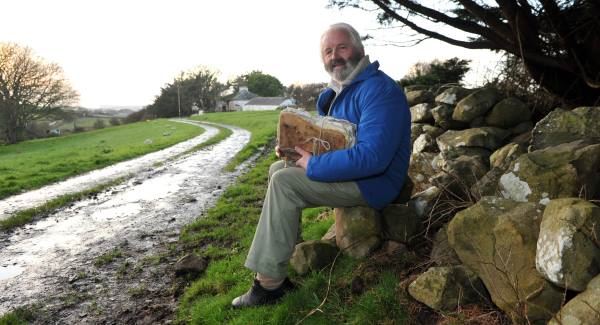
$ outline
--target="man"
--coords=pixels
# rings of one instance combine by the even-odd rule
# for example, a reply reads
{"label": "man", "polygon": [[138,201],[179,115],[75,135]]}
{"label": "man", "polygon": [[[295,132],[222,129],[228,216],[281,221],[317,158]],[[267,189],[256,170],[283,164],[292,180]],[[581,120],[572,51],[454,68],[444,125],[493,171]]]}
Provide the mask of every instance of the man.
{"label": "man", "polygon": [[319,114],[347,120],[357,125],[357,142],[352,148],[333,151],[314,156],[300,148],[294,148],[302,157],[286,169],[282,160],[274,163],[269,170],[269,183],[261,215],[245,266],[257,273],[250,291],[232,301],[233,308],[273,303],[294,287],[286,276],[289,260],[296,245],[299,231],[302,208],[320,206],[342,207],[367,205],[380,210],[395,199],[402,188],[407,172],[410,153],[410,114],[404,93],[395,81],[379,70],[378,62],[370,63],[358,33],[352,26],[344,23],[331,25],[321,38],[321,55],[325,70],[332,76],[331,84],[320,94],[317,104]]}

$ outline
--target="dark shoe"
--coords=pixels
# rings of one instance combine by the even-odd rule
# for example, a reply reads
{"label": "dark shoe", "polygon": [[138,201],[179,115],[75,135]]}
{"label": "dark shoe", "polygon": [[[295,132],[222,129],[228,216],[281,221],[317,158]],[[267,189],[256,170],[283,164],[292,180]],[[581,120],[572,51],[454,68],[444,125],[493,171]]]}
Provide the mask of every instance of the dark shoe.
{"label": "dark shoe", "polygon": [[287,277],[279,288],[272,290],[267,290],[260,285],[259,281],[255,279],[252,286],[249,291],[233,300],[232,305],[233,308],[238,308],[256,306],[274,303],[284,296],[288,292],[294,289],[294,285]]}

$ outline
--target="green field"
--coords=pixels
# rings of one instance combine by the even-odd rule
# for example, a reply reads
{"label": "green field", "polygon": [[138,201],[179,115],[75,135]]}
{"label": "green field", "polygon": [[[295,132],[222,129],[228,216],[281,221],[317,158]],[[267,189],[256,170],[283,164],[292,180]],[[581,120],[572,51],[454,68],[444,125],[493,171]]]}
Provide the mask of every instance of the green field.
{"label": "green field", "polygon": [[203,129],[195,126],[164,120],[150,121],[105,128],[88,132],[59,137],[50,138],[27,141],[12,145],[0,146],[0,198],[2,198],[49,184],[72,176],[103,167],[167,147],[202,133]]}
{"label": "green field", "polygon": [[[407,311],[407,298],[400,291],[400,272],[395,269],[411,262],[391,259],[379,261],[365,260],[359,261],[340,256],[333,267],[303,276],[295,275],[291,278],[299,284],[299,288],[287,296],[277,305],[237,310],[231,309],[230,304],[233,298],[245,292],[250,286],[253,275],[251,271],[244,268],[243,263],[253,237],[266,189],[268,166],[276,160],[270,146],[268,153],[262,157],[255,168],[239,178],[237,183],[226,190],[214,207],[183,230],[180,240],[183,245],[201,256],[207,257],[211,262],[204,274],[190,284],[180,299],[178,311],[178,321],[188,324],[295,324],[304,318],[303,324],[402,324],[410,321]],[[238,112],[205,114],[198,119],[235,125],[253,131],[253,138],[244,156],[250,155],[260,147],[269,144],[275,135],[278,112]],[[304,240],[320,239],[334,222],[329,209],[304,209],[302,220]],[[359,293],[350,289],[355,278],[361,278],[365,286]]]}

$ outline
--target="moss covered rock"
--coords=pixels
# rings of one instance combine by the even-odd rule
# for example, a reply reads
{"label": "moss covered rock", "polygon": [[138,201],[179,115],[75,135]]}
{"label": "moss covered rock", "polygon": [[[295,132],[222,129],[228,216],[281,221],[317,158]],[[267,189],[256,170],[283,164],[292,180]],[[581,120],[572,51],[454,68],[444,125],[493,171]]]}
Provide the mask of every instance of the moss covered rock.
{"label": "moss covered rock", "polygon": [[496,197],[484,197],[476,204],[456,214],[449,224],[447,233],[450,244],[465,266],[474,271],[482,280],[496,305],[508,314],[517,322],[527,319],[533,322],[547,321],[560,307],[563,295],[562,290],[544,279],[536,270],[535,265],[536,247],[542,214],[542,210],[535,204],[514,201]]}
{"label": "moss covered rock", "polygon": [[570,111],[559,109],[553,111],[537,123],[532,132],[532,138],[530,151],[537,150],[561,144],[583,139],[591,140],[600,143],[600,107],[580,107]]}
{"label": "moss covered rock", "polygon": [[588,283],[586,290],[575,297],[566,304],[555,316],[548,324],[551,325],[595,325],[600,324],[600,274]]}
{"label": "moss covered rock", "polygon": [[474,128],[458,131],[451,130],[446,132],[437,138],[437,141],[440,151],[447,151],[457,147],[479,147],[488,149],[493,151],[502,146],[504,140],[511,132],[502,129],[491,127],[483,127],[479,128]]}
{"label": "moss covered rock", "polygon": [[500,95],[496,89],[492,88],[484,88],[469,95],[458,102],[452,116],[453,119],[457,121],[469,123],[478,117],[483,117],[500,99]]}
{"label": "moss covered rock", "polygon": [[510,128],[527,121],[531,118],[531,113],[527,105],[518,99],[513,97],[509,97],[498,102],[488,113],[485,118],[485,121],[487,125],[505,128]]}
{"label": "moss covered rock", "polygon": [[333,262],[338,252],[337,248],[332,242],[324,240],[313,240],[300,243],[301,244],[296,245],[294,252],[290,260],[290,264],[297,273],[301,275],[308,273],[310,271],[316,271],[320,270]]}
{"label": "moss covered rock", "polygon": [[372,208],[357,206],[359,207],[334,208],[335,219],[336,245],[346,255],[356,258],[363,258],[367,256],[381,244],[381,218],[378,212]]}
{"label": "moss covered rock", "polygon": [[511,165],[508,171],[500,177],[499,187],[504,197],[523,202],[533,202],[545,204],[552,199],[564,197],[575,197],[583,193],[589,198],[598,198],[600,194],[600,144],[590,145],[582,141],[578,141],[547,148],[519,156]]}
{"label": "moss covered rock", "polygon": [[470,271],[462,265],[455,266],[433,267],[422,274],[409,285],[408,292],[412,297],[433,309],[444,311],[453,311],[460,305],[476,302],[485,296],[485,290],[476,274]]}
{"label": "moss covered rock", "polygon": [[537,244],[536,265],[538,271],[548,280],[561,287],[579,291],[584,290],[589,281],[600,272],[600,222],[600,207],[590,202],[577,198],[563,198],[549,201],[544,213]]}

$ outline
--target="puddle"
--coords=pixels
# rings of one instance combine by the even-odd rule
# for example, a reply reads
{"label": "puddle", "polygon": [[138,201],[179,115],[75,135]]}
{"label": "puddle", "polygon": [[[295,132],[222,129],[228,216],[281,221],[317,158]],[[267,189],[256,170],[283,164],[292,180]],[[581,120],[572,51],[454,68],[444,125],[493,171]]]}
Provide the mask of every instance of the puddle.
{"label": "puddle", "polygon": [[0,281],[3,280],[11,278],[17,276],[23,272],[24,268],[14,265],[9,265],[7,266],[0,266]]}
{"label": "puddle", "polygon": [[[107,181],[106,176],[92,176],[110,174],[112,178],[125,173],[133,173],[134,177],[123,183],[112,187],[92,198],[76,202],[41,220],[7,233],[0,233],[0,263],[5,262],[8,266],[0,266],[0,315],[16,307],[37,302],[40,298],[54,296],[64,292],[65,281],[69,286],[72,280],[65,280],[79,273],[102,275],[103,271],[94,266],[94,261],[100,256],[118,247],[125,247],[132,265],[140,258],[154,254],[152,250],[166,242],[175,242],[182,226],[201,215],[204,210],[214,203],[223,189],[232,183],[241,170],[227,174],[221,169],[249,140],[250,132],[232,127],[232,135],[209,149],[201,150],[167,162],[159,168],[147,167],[176,153],[172,150],[151,157],[145,157],[108,167],[111,171],[100,170],[77,178],[80,185],[89,182]],[[111,301],[95,298],[99,309],[106,303],[107,311],[112,304],[125,304],[132,298],[119,287],[110,287],[110,279],[105,283],[91,283],[91,290],[100,290],[98,296],[110,297]],[[52,185],[52,189],[39,189],[36,194],[25,193],[19,196],[50,196],[73,186],[74,180],[66,180],[67,185],[61,183]],[[179,147],[182,152],[198,144],[196,137],[187,145]],[[204,134],[216,134],[216,128],[208,127]],[[69,321],[82,321],[78,318]]]}

